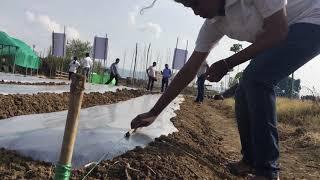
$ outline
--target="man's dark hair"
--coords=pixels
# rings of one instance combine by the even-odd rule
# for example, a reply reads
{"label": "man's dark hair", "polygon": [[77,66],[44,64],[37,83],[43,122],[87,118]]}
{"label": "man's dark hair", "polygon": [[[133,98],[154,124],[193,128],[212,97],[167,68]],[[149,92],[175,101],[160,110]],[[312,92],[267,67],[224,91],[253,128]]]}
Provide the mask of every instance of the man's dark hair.
{"label": "man's dark hair", "polygon": [[91,55],[88,53],[86,53],[86,57],[89,57]]}
{"label": "man's dark hair", "polygon": [[73,64],[76,64],[77,59],[76,55],[73,59]]}

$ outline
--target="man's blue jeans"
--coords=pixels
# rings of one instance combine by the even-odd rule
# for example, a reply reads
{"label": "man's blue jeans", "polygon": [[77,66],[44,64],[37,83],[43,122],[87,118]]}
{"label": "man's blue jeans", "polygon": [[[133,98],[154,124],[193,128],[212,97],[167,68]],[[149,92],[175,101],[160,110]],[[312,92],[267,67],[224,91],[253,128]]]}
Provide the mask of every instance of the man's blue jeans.
{"label": "man's blue jeans", "polygon": [[262,53],[251,61],[247,68],[245,69],[239,86],[236,92],[235,100],[236,115],[242,148],[243,161],[254,167],[257,175],[267,176],[272,179],[278,175],[279,169],[278,165],[279,153],[279,148],[277,127],[276,100],[274,89],[275,85],[281,80],[289,75],[320,53],[320,26],[306,23],[300,23],[289,26],[288,38],[277,46]]}
{"label": "man's blue jeans", "polygon": [[204,85],[206,78],[204,74],[200,76],[199,76],[197,80],[197,89],[198,91],[196,101],[199,102],[203,102],[204,98]]}

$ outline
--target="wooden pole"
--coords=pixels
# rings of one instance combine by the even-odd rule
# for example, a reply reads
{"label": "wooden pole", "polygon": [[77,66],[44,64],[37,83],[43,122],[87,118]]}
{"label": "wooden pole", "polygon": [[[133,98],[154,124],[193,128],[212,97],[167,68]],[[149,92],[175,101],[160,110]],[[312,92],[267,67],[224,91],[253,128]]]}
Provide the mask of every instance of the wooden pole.
{"label": "wooden pole", "polygon": [[[71,78],[72,80],[70,88],[69,106],[66,123],[65,128],[61,150],[59,161],[58,165],[61,167],[62,166],[67,166],[71,168],[71,163],[73,152],[75,142],[78,128],[79,120],[79,115],[81,107],[84,92],[85,78],[83,75],[75,74],[73,74]],[[55,179],[57,180],[61,179],[57,173],[57,168],[56,170]]]}
{"label": "wooden pole", "polygon": [[54,44],[55,46],[54,41],[54,30],[52,33],[52,41],[51,54],[53,57],[54,53],[54,51],[53,53],[54,49]]}
{"label": "wooden pole", "polygon": [[[94,68],[94,64],[96,57],[95,48],[96,50],[96,36],[94,37],[93,52],[92,62],[93,60],[92,65],[93,66],[89,68],[91,68],[91,76],[90,77],[94,76],[93,75]],[[105,48],[104,55],[104,64],[105,62],[105,58],[106,50]],[[90,82],[92,83],[92,78],[90,78],[89,81]]]}
{"label": "wooden pole", "polygon": [[104,66],[106,66],[106,61],[108,57],[108,50],[109,46],[108,41],[108,35],[106,34],[105,38],[106,38],[105,42],[105,46],[104,59]]}
{"label": "wooden pole", "polygon": [[185,48],[186,52],[185,56],[185,60],[184,64],[186,64],[188,53],[188,41],[187,39],[186,50]]}
{"label": "wooden pole", "polygon": [[[147,69],[149,64],[149,56],[151,45],[151,44],[150,42],[148,48],[147,53],[146,64],[146,68],[144,69]],[[147,78],[147,77],[146,76],[146,78]]]}
{"label": "wooden pole", "polygon": [[132,72],[133,64],[135,55],[135,51],[133,51],[133,54],[130,67],[130,71],[129,75],[131,78],[131,85],[133,81],[132,77],[133,79]]}
{"label": "wooden pole", "polygon": [[123,57],[123,63],[122,72],[122,76],[125,77],[125,70],[126,56],[126,51],[128,50],[125,49]]}
{"label": "wooden pole", "polygon": [[[13,74],[15,74],[15,63],[16,57],[14,57],[13,66]],[[18,49],[16,46],[15,49],[16,47],[15,51],[19,50]],[[10,50],[10,49],[9,48],[9,50]]]}
{"label": "wooden pole", "polygon": [[290,98],[293,99],[293,95],[294,85],[294,73],[293,71],[291,78],[292,78],[291,81],[291,89]]}
{"label": "wooden pole", "polygon": [[134,83],[135,75],[136,67],[137,55],[138,47],[138,43],[136,43],[135,56],[134,66],[133,75],[133,86],[134,88]]}

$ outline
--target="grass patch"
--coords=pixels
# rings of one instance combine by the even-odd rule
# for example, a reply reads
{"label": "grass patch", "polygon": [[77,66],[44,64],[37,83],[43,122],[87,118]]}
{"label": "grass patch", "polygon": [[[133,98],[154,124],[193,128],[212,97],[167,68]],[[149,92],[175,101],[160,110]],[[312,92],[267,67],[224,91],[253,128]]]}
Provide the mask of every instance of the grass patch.
{"label": "grass patch", "polygon": [[[278,120],[279,122],[291,125],[298,126],[308,126],[308,129],[313,130],[319,130],[320,128],[320,106],[317,104],[311,101],[294,100],[286,98],[277,98],[277,103],[276,101]],[[228,106],[232,106],[234,111],[234,98],[224,99],[224,104]]]}

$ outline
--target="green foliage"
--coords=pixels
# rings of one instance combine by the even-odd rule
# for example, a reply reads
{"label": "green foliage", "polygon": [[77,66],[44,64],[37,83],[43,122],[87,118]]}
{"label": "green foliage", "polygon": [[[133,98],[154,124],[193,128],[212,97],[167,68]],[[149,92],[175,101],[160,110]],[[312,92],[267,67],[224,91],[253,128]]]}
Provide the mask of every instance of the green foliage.
{"label": "green foliage", "polygon": [[43,63],[40,69],[44,72],[43,73],[50,77],[54,75],[57,70],[61,71],[68,72],[69,66],[69,64],[75,55],[77,57],[79,61],[84,58],[86,53],[91,51],[91,46],[89,42],[85,42],[78,39],[76,40],[72,40],[67,43],[66,50],[66,56],[65,58],[55,57],[51,55],[51,46],[50,48],[49,55],[45,58],[43,59]]}
{"label": "green foliage", "polygon": [[102,65],[101,61],[94,61],[93,64],[93,72],[96,72],[98,74],[104,74],[104,70],[105,71],[103,66]]}
{"label": "green foliage", "polygon": [[46,75],[50,77],[54,76],[55,73],[58,69],[58,71],[62,71],[67,72],[69,67],[69,64],[71,60],[63,59],[65,58],[55,57],[50,55],[50,56],[47,57],[42,59],[41,71]]}
{"label": "green foliage", "polygon": [[67,43],[66,50],[66,58],[70,60],[75,56],[79,58],[77,59],[79,60],[85,57],[85,55],[88,51],[90,54],[92,47],[92,45],[91,47],[90,42],[86,41],[85,42],[78,39],[73,39]]}
{"label": "green foliage", "polygon": [[[298,96],[301,89],[301,80],[299,79],[296,80],[291,78],[292,77],[286,77],[285,79],[281,80],[278,84],[276,88],[276,92],[278,96],[291,97],[291,93],[295,97],[297,97]],[[292,93],[291,92],[292,81],[293,83],[293,93]]]}
{"label": "green foliage", "polygon": [[229,82],[228,86],[229,84],[229,88],[235,85],[239,82],[241,77],[242,77],[243,72],[240,72],[236,74],[235,77],[230,77]]}
{"label": "green foliage", "polygon": [[230,47],[230,51],[234,52],[235,53],[239,52],[239,50],[240,52],[242,48],[242,44],[234,44],[232,45],[234,46]]}

